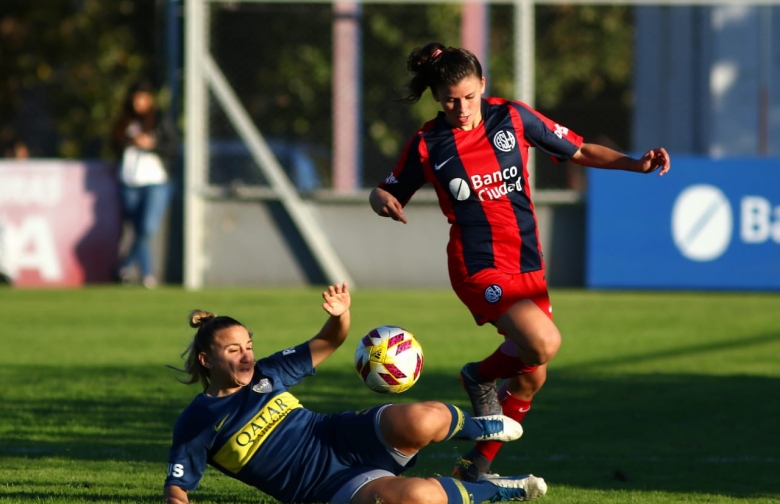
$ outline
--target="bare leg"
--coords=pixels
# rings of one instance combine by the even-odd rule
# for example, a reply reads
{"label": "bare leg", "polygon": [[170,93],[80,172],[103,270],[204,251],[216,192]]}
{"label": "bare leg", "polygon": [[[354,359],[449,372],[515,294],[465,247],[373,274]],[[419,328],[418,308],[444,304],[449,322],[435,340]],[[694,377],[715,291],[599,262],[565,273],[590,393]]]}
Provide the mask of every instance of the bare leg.
{"label": "bare leg", "polygon": [[448,504],[447,496],[441,484],[435,479],[392,477],[385,477],[369,482],[358,491],[352,499],[350,504],[375,504],[379,503],[386,504]]}
{"label": "bare leg", "polygon": [[531,366],[545,364],[555,356],[561,344],[561,335],[554,323],[531,299],[525,299],[513,305],[496,321],[496,327],[509,339],[516,344],[519,359],[526,365]]}
{"label": "bare leg", "polygon": [[499,502],[531,500],[546,494],[547,486],[544,479],[531,475],[522,476],[498,478],[472,483],[458,481],[452,478],[441,477],[424,479],[420,478],[384,477],[371,481],[358,490],[349,504],[478,504],[486,501]]}
{"label": "bare leg", "polygon": [[530,401],[541,388],[546,381],[547,369],[547,364],[539,365],[537,370],[531,373],[520,374],[505,381],[507,391],[517,398],[526,401]]}
{"label": "bare leg", "polygon": [[380,430],[387,443],[406,455],[412,455],[428,444],[446,439],[452,420],[452,415],[445,404],[435,401],[417,403],[391,405],[383,410],[380,419]]}

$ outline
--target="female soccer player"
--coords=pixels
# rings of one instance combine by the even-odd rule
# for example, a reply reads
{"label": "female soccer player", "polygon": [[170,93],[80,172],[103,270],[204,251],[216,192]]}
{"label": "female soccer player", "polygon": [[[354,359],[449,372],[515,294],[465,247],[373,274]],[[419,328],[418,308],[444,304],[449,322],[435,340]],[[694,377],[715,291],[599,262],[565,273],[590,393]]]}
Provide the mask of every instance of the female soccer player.
{"label": "female soccer player", "polygon": [[186,353],[185,371],[190,377],[185,383],[201,382],[204,389],[180,415],[175,426],[164,493],[167,504],[187,504],[189,491],[196,488],[208,463],[225,474],[254,487],[284,503],[384,504],[476,504],[483,501],[526,501],[546,494],[545,480],[532,475],[488,478],[475,483],[461,482],[451,477],[407,478],[398,475],[415,464],[417,452],[427,444],[453,438],[458,439],[510,441],[519,438],[523,430],[517,422],[501,415],[474,419],[453,405],[432,401],[419,403],[379,406],[362,411],[322,415],[304,408],[288,390],[309,375],[345,341],[350,324],[350,296],[346,284],[336,284],[323,293],[323,306],[329,317],[316,337],[255,362],[251,332],[235,319],[195,310],[190,316],[190,325],[198,329]]}
{"label": "female soccer player", "polygon": [[[433,42],[410,53],[406,64],[412,76],[406,101],[414,104],[428,88],[442,110],[410,138],[393,172],[370,195],[370,206],[378,215],[407,223],[403,207],[423,184],[432,183],[441,209],[451,226],[447,250],[449,275],[453,289],[475,318],[477,325],[493,324],[507,341],[483,361],[465,364],[460,376],[477,416],[502,413],[520,422],[529,408],[533,397],[546,380],[546,365],[558,351],[562,337],[553,322],[535,213],[529,192],[527,163],[529,146],[539,148],[557,162],[569,160],[584,166],[648,173],[658,170],[661,176],[670,170],[670,157],[663,148],[649,150],[638,160],[604,146],[587,143],[580,136],[520,102],[484,96],[485,80],[480,62],[470,51]],[[455,470],[462,479],[474,481],[487,471],[501,443],[478,443]],[[496,388],[496,379],[505,379],[500,392]]]}

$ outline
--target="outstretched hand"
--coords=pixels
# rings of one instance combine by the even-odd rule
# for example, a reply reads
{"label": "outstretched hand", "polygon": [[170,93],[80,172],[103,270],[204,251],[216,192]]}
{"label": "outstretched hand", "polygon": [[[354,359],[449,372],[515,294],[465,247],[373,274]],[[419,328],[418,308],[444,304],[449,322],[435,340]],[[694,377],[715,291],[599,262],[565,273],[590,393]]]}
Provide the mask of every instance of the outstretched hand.
{"label": "outstretched hand", "polygon": [[645,173],[650,173],[660,169],[659,176],[662,176],[670,170],[670,157],[666,150],[662,147],[656,149],[652,149],[646,152],[640,159],[640,172]]}
{"label": "outstretched hand", "polygon": [[351,303],[351,299],[346,282],[329,286],[327,290],[322,293],[322,296],[325,302],[322,304],[324,310],[332,316],[338,317],[348,311]]}

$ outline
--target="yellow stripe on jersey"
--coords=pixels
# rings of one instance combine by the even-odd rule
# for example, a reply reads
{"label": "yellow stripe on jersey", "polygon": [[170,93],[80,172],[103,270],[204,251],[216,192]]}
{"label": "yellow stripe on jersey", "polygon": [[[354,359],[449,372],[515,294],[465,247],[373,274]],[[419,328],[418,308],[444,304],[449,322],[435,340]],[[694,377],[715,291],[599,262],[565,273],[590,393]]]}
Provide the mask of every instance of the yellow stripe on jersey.
{"label": "yellow stripe on jersey", "polygon": [[246,424],[237,431],[225,445],[220,448],[214,456],[213,460],[230,472],[237,473],[247,464],[270,434],[280,425],[291,411],[303,407],[297,399],[287,391],[273,398]]}

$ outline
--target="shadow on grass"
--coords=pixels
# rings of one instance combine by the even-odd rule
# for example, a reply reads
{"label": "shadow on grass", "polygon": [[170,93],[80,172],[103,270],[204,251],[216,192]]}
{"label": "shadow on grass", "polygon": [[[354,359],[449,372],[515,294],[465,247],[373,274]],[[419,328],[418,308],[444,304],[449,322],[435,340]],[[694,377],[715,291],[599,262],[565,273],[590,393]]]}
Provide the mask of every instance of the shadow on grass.
{"label": "shadow on grass", "polygon": [[689,356],[701,357],[702,355],[730,350],[744,350],[751,347],[762,346],[772,342],[780,341],[780,333],[771,333],[752,336],[729,341],[715,342],[687,346],[654,352],[646,352],[633,356],[622,355],[615,358],[610,357],[567,366],[566,370],[604,369],[616,365],[637,364],[645,362],[663,359],[670,359]]}
{"label": "shadow on grass", "polygon": [[[521,440],[504,446],[492,469],[503,474],[533,473],[544,476],[552,484],[586,488],[711,493],[743,497],[779,493],[780,456],[777,419],[780,415],[780,401],[776,401],[780,380],[751,376],[651,375],[597,375],[570,370],[552,371],[524,422],[525,434]],[[91,461],[165,462],[173,424],[180,412],[199,390],[198,386],[185,387],[177,383],[169,371],[137,366],[81,369],[53,367],[38,370],[31,376],[29,367],[6,366],[0,373],[6,391],[0,397],[0,457],[51,458]],[[322,371],[292,390],[305,406],[321,412],[361,409],[378,403],[436,399],[454,403],[469,410],[467,399],[455,377],[428,370],[413,389],[399,396],[382,396],[365,389],[351,371],[342,373]],[[469,442],[451,441],[426,448],[413,475],[449,474],[456,456],[472,447]]]}

